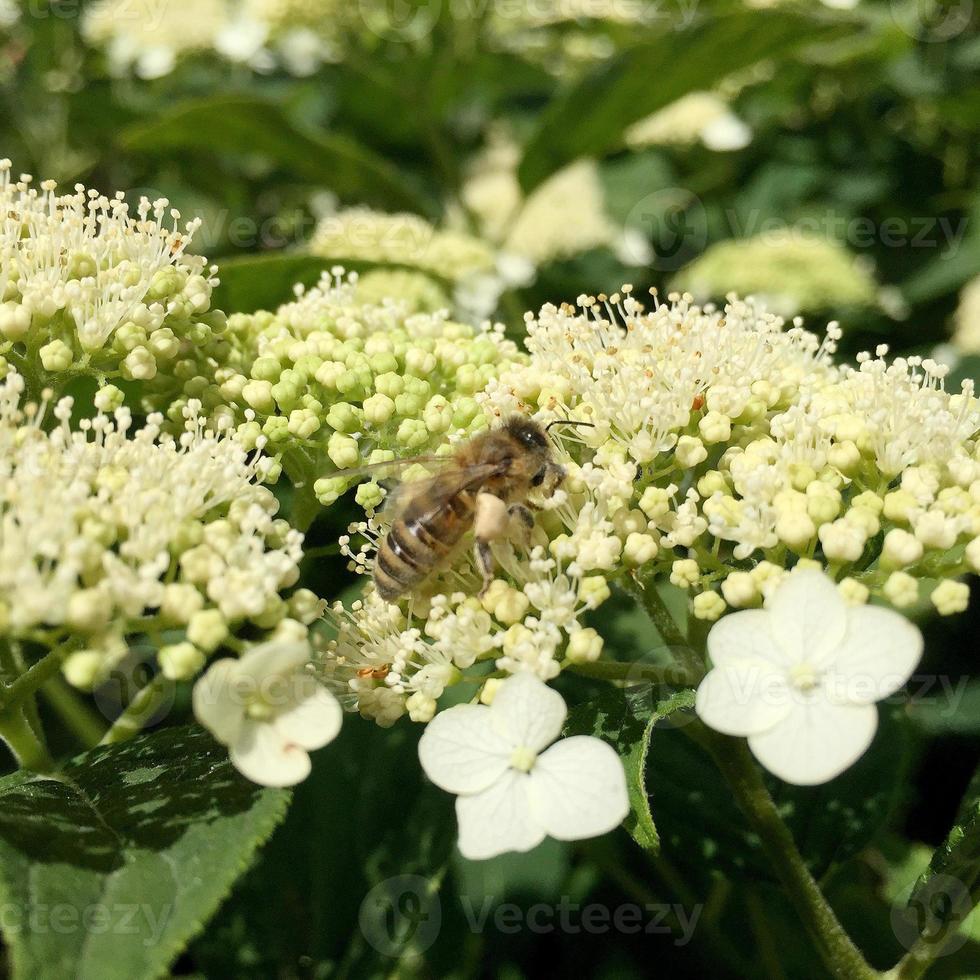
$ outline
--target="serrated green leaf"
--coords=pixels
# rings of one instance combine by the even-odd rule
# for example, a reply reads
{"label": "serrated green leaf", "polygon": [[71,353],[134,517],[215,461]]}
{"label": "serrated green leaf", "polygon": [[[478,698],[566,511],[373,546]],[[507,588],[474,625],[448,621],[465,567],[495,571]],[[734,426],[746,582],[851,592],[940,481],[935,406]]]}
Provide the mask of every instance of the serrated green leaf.
{"label": "serrated green leaf", "polygon": [[224,95],[184,101],[150,120],[126,127],[118,139],[124,150],[158,154],[191,149],[211,152],[218,146],[223,153],[262,154],[282,168],[333,191],[343,198],[393,209],[423,210],[427,204],[406,181],[404,173],[390,162],[347,136],[310,130],[293,122],[279,106],[267,100],[243,95]]}
{"label": "serrated green leaf", "polygon": [[571,711],[565,727],[566,735],[586,734],[598,737],[609,743],[619,754],[626,771],[630,811],[623,825],[639,846],[655,855],[660,849],[660,838],[652,816],[646,785],[646,760],[654,727],[678,711],[693,708],[695,693],[691,690],[679,691],[661,700],[653,700],[648,689],[612,691],[595,700],[579,706]]}
{"label": "serrated green leaf", "polygon": [[0,780],[0,890],[5,910],[1,926],[11,952],[13,980],[148,980],[162,975],[189,940],[204,925],[285,813],[290,792],[263,788],[248,782],[231,767],[226,752],[203,729],[170,728],[142,735],[127,743],[97,748],[72,760],[56,779],[18,774]]}
{"label": "serrated green leaf", "polygon": [[669,31],[606,60],[547,108],[526,148],[519,173],[523,189],[528,192],[561,167],[582,156],[599,156],[620,145],[626,127],[690,92],[710,88],[725,77],[776,53],[787,54],[803,43],[835,37],[846,31],[845,25],[788,11],[745,10],[704,20],[680,31]]}

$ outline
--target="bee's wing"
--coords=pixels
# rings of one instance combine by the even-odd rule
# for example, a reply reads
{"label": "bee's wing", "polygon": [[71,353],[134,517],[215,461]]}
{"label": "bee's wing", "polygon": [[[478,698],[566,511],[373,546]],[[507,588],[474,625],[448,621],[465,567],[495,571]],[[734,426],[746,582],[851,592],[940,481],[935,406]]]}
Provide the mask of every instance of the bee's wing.
{"label": "bee's wing", "polygon": [[453,462],[453,456],[421,455],[409,457],[404,457],[388,461],[365,465],[349,469],[339,469],[326,475],[333,478],[342,478],[346,480],[358,480],[366,476],[383,479],[409,466],[417,464],[432,466],[444,467],[449,463]]}
{"label": "bee's wing", "polygon": [[489,478],[504,471],[506,464],[496,463],[481,463],[463,467],[448,468],[425,479],[399,484],[389,493],[384,502],[384,515],[392,521],[403,515],[407,507],[414,501],[425,501],[428,505],[425,510],[413,517],[424,522],[429,521],[442,511],[457,493],[476,489]]}

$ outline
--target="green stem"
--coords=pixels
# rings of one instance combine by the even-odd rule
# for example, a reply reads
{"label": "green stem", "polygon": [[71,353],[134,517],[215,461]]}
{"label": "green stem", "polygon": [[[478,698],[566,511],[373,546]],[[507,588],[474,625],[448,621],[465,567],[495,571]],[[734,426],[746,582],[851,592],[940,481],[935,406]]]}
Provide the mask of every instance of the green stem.
{"label": "green stem", "polygon": [[52,677],[57,674],[65,658],[76,644],[66,643],[52,650],[9,684],[0,689],[0,706],[7,710],[21,706],[23,702],[36,692]]}
{"label": "green stem", "polygon": [[73,689],[59,676],[55,676],[48,684],[41,688],[40,693],[69,730],[74,734],[86,749],[97,746],[105,733],[105,726],[101,717],[92,710],[87,704],[80,700]]}
{"label": "green stem", "polygon": [[685,687],[696,685],[704,675],[679,665],[659,665],[601,660],[588,663],[567,663],[565,669],[580,675],[601,680],[611,680],[648,681],[652,683]]}
{"label": "green stem", "polygon": [[102,738],[99,744],[104,745],[113,744],[127,740],[141,731],[146,720],[163,701],[167,693],[168,681],[160,674],[138,692]]}
{"label": "green stem", "polygon": [[813,935],[825,964],[835,976],[847,980],[870,980],[880,976],[867,962],[846,933],[807,867],[788,828],[782,819],[745,742],[711,733],[705,740],[738,804],[758,834],[762,845],[801,919]]}
{"label": "green stem", "polygon": [[19,707],[0,712],[0,736],[10,749],[20,768],[45,773],[54,770],[54,763],[47,749],[27,720],[25,713]]}

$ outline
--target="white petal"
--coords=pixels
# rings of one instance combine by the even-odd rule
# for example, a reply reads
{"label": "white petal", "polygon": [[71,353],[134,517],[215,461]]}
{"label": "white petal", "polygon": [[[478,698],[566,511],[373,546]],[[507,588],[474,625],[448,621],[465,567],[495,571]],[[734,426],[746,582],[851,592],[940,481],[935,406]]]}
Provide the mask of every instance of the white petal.
{"label": "white petal", "polygon": [[628,813],[629,806],[624,769],[621,760],[612,747],[600,739],[590,736],[572,736],[555,743],[538,758],[530,774],[529,791],[532,814],[548,835],[560,840],[577,840],[601,835],[617,827]]}
{"label": "white petal", "polygon": [[898,690],[908,679],[918,664],[923,652],[923,638],[918,628],[902,615],[892,610],[873,606],[863,606],[849,609],[847,632],[837,652],[832,670],[838,675],[838,698],[856,703],[869,703],[883,699]]}
{"label": "white petal", "polygon": [[847,624],[847,606],[832,580],[820,571],[807,569],[790,574],[780,584],[767,602],[767,608],[771,615],[770,624],[773,637],[780,648],[795,662],[805,662],[816,668],[825,667],[843,638]]}
{"label": "white petal", "polygon": [[238,662],[231,658],[223,658],[214,662],[194,685],[192,699],[194,715],[201,724],[211,731],[217,740],[226,745],[233,743],[237,738],[244,720],[244,706],[236,695],[234,680],[237,675]]}
{"label": "white petal", "polygon": [[492,722],[495,730],[515,747],[520,746],[539,752],[559,736],[567,714],[566,705],[561,695],[531,673],[521,673],[508,678],[497,691],[490,709]]}
{"label": "white petal", "polygon": [[701,682],[696,693],[695,710],[700,719],[711,728],[728,735],[743,736],[764,732],[785,718],[792,706],[785,675],[766,660],[757,658],[730,662],[712,669]]}
{"label": "white petal", "polygon": [[770,613],[765,610],[742,610],[723,617],[713,625],[708,635],[707,646],[713,666],[719,666],[740,660],[762,658],[774,664],[787,664],[791,662],[776,644],[772,634]]}
{"label": "white petal", "polygon": [[766,732],[748,737],[749,748],[764,767],[786,782],[798,785],[815,785],[829,781],[852,765],[864,752],[872,742],[878,723],[877,708],[873,705],[836,705],[820,695],[804,705],[796,705],[784,720]]}
{"label": "white petal", "polygon": [[486,789],[507,771],[514,746],[494,730],[490,718],[491,708],[479,705],[457,705],[437,714],[426,727],[419,743],[419,759],[425,774],[439,787],[453,793],[476,793]]}
{"label": "white petal", "polygon": [[463,856],[472,860],[480,860],[508,852],[526,852],[544,840],[545,832],[532,818],[527,789],[529,775],[513,770],[508,770],[488,788],[478,794],[459,797],[455,803],[459,830],[458,847]]}
{"label": "white petal", "polygon": [[238,661],[240,675],[248,677],[259,683],[271,678],[283,676],[294,672],[308,662],[310,657],[310,648],[306,642],[271,641],[259,644],[247,651]]}
{"label": "white petal", "polygon": [[233,765],[247,778],[262,785],[278,787],[295,785],[305,779],[311,769],[311,762],[306,750],[288,741],[270,724],[248,720],[243,726],[238,738],[230,748],[229,756]]}
{"label": "white petal", "polygon": [[314,679],[310,678],[314,687],[310,694],[292,707],[278,714],[272,722],[273,727],[288,741],[307,750],[317,749],[326,745],[334,739],[340,731],[343,713],[339,703],[331,693]]}

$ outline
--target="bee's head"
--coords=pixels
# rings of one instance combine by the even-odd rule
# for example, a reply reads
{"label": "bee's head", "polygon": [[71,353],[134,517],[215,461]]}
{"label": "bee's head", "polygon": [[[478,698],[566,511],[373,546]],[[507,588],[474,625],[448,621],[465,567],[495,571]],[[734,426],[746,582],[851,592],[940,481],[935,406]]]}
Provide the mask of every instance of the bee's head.
{"label": "bee's head", "polygon": [[512,416],[504,425],[510,436],[518,442],[525,450],[538,452],[549,450],[549,441],[544,429],[531,419],[519,416]]}

